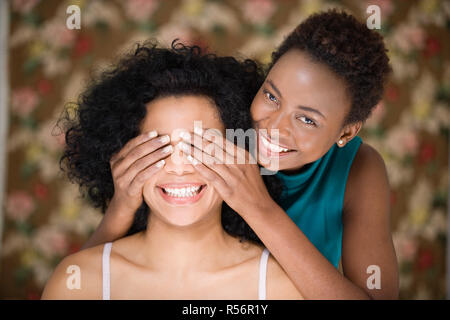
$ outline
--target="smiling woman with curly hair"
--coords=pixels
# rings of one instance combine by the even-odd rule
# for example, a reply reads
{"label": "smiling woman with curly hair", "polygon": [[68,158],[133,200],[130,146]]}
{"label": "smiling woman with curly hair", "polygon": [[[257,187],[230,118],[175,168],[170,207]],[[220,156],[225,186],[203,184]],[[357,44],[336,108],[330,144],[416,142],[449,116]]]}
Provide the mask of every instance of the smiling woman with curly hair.
{"label": "smiling woman with curly hair", "polygon": [[[174,44],[168,49],[146,44],[137,48],[134,53],[123,58],[114,69],[102,73],[101,77],[91,83],[80,97],[76,117],[68,118],[66,137],[67,146],[61,162],[71,180],[78,183],[95,206],[105,211],[115,194],[124,192],[133,195],[134,190],[142,190],[142,194],[135,192],[135,200],[142,202],[125,237],[118,240],[82,250],[65,258],[57,267],[44,290],[43,299],[262,299],[301,299],[302,297],[283,270],[242,218],[227,205],[212,184],[194,169],[196,163],[186,149],[186,135],[194,132],[194,121],[201,121],[205,128],[215,129],[223,135],[226,129],[251,129],[250,103],[262,80],[262,75],[257,65],[252,60],[240,61],[233,58],[201,53],[200,48]],[[82,275],[79,290],[70,290],[66,285],[68,266],[79,265]],[[266,292],[266,271],[271,284]],[[275,199],[277,192],[270,192]],[[257,164],[252,165],[258,171]]]}

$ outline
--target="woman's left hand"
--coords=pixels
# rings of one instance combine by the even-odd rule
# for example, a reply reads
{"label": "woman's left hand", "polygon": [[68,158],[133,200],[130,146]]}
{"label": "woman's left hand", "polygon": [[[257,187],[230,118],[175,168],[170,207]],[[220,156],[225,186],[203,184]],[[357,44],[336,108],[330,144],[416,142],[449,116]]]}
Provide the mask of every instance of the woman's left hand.
{"label": "woman's left hand", "polygon": [[180,144],[180,148],[187,156],[187,158],[200,175],[207,181],[212,184],[222,198],[232,209],[240,214],[244,219],[247,214],[259,213],[260,211],[276,204],[271,198],[260,174],[260,169],[256,161],[248,151],[235,145],[220,134],[214,133],[210,130],[204,132],[196,128],[193,139],[190,134],[185,132],[179,136],[184,140]]}

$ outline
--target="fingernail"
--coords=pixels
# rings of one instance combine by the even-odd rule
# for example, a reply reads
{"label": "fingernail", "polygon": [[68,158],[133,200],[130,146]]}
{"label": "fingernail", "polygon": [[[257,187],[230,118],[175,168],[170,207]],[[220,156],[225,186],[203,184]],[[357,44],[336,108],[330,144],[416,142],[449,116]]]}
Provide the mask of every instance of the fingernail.
{"label": "fingernail", "polygon": [[203,130],[199,127],[194,127],[194,133],[198,134],[196,135],[201,135],[203,134]]}
{"label": "fingernail", "polygon": [[173,151],[173,149],[172,145],[167,145],[169,146],[164,147],[162,151],[165,153],[168,153]]}
{"label": "fingernail", "polygon": [[157,136],[157,132],[154,130],[149,132],[148,133],[148,138],[153,138]]}
{"label": "fingernail", "polygon": [[167,135],[163,135],[165,136],[160,137],[160,142],[162,143],[166,143],[170,141],[170,137]]}
{"label": "fingernail", "polygon": [[188,161],[190,161],[193,165],[197,165],[199,162],[194,158],[190,155],[187,156]]}
{"label": "fingernail", "polygon": [[180,133],[180,137],[184,140],[190,141],[191,137],[191,136],[188,132],[184,131],[183,131]]}
{"label": "fingernail", "polygon": [[161,160],[159,161],[155,164],[157,168],[158,167],[162,167],[165,163],[165,160]]}

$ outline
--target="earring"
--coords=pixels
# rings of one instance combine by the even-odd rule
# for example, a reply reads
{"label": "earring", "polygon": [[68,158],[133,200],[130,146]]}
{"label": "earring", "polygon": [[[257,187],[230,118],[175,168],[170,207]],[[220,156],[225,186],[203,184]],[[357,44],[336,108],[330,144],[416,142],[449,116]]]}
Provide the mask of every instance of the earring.
{"label": "earring", "polygon": [[339,145],[342,145],[343,144],[343,140],[342,139],[338,141]]}

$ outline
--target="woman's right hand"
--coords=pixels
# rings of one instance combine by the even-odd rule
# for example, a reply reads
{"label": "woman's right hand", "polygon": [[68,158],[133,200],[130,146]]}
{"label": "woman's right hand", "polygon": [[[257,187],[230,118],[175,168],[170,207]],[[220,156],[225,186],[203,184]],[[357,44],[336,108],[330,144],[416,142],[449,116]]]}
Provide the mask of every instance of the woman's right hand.
{"label": "woman's right hand", "polygon": [[111,203],[118,206],[132,210],[134,213],[142,203],[143,199],[142,190],[144,183],[165,164],[164,159],[172,153],[173,149],[171,145],[167,145],[170,141],[169,135],[157,136],[157,131],[152,131],[140,135],[132,139],[116,154],[112,156],[110,162],[111,170],[114,182],[114,194]]}
{"label": "woman's right hand", "polygon": [[143,186],[148,179],[155,173],[165,165],[164,158],[168,157],[173,151],[173,147],[169,144],[170,138],[168,135],[158,136],[156,131],[151,131],[140,135],[128,141],[122,149],[111,157],[110,164],[114,186],[114,195],[110,202],[103,218],[99,226],[83,246],[83,249],[107,242],[115,240],[125,235],[133,223],[135,212],[143,202]]}

